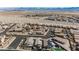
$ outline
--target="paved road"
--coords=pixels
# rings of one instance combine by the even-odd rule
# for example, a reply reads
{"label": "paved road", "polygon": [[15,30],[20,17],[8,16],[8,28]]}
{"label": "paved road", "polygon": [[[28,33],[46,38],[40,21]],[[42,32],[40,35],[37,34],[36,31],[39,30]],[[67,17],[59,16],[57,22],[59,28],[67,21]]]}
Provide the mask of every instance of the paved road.
{"label": "paved road", "polygon": [[21,41],[22,39],[22,37],[20,36],[16,36],[16,39],[10,44],[8,48],[16,49]]}
{"label": "paved road", "polygon": [[6,34],[6,32],[14,26],[17,24],[13,24],[13,25],[6,29],[5,30],[4,32],[0,33],[0,35],[5,34]]}

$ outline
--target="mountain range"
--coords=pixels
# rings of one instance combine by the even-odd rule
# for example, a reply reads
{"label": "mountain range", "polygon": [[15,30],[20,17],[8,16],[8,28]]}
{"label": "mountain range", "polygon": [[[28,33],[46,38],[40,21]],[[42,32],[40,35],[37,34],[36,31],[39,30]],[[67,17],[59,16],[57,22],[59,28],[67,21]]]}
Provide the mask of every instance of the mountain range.
{"label": "mountain range", "polygon": [[0,8],[0,11],[75,11],[73,12],[78,11],[79,11],[79,7],[61,7],[63,8],[59,7],[6,7],[4,8]]}

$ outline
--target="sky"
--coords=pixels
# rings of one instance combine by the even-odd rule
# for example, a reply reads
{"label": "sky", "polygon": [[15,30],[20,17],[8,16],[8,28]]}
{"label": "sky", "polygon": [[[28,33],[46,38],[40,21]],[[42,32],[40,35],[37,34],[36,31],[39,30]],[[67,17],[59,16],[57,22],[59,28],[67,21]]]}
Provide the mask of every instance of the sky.
{"label": "sky", "polygon": [[79,7],[79,1],[77,0],[0,0],[0,7]]}

